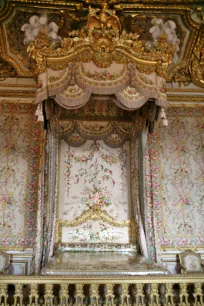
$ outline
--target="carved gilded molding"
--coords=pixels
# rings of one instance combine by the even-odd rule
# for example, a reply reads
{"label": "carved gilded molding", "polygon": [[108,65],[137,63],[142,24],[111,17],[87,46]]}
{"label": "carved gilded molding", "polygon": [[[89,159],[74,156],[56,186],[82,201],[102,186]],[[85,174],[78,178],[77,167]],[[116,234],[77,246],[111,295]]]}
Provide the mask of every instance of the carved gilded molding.
{"label": "carved gilded molding", "polygon": [[[7,83],[0,83],[0,89],[1,87],[6,88],[29,88],[36,89],[36,85],[34,84],[35,85],[29,84],[19,84],[11,83],[13,84]],[[9,89],[8,91],[10,91]],[[6,89],[5,90],[6,92]],[[23,89],[22,90],[23,92]]]}
{"label": "carved gilded molding", "polygon": [[121,227],[129,226],[131,222],[129,221],[131,220],[125,221],[118,221],[114,219],[105,211],[100,210],[96,207],[98,207],[97,204],[95,208],[94,206],[93,208],[86,211],[80,216],[73,221],[66,221],[58,220],[57,222],[62,225],[65,226],[70,227],[74,227],[82,224],[86,222],[87,221],[92,220],[96,221],[97,220],[101,220],[109,224],[114,226]]}
{"label": "carved gilded molding", "polygon": [[191,92],[196,93],[204,93],[204,89],[197,87],[199,88],[190,88],[186,87],[188,88],[183,87],[181,88],[182,87],[176,88],[168,88],[167,86],[167,95],[172,92],[172,93],[176,92],[174,93],[193,93]]}
{"label": "carved gilded molding", "polygon": [[32,104],[35,109],[36,107],[36,105],[34,105],[34,99],[32,100],[28,100],[27,101],[26,96],[24,100],[19,100],[14,98],[11,100],[7,99],[3,99],[1,100],[0,98],[0,104],[4,104],[11,103],[16,105],[21,104]]}
{"label": "carved gilded molding", "polygon": [[0,90],[0,96],[3,97],[7,97],[24,98],[35,98],[35,93],[34,91],[14,90]]}
{"label": "carved gilded molding", "polygon": [[[171,63],[173,54],[175,50],[175,46],[167,43],[165,36],[161,37],[159,42],[150,50],[146,51],[145,48],[145,41],[138,41],[138,36],[127,34],[119,36],[119,29],[108,30],[107,35],[103,34],[103,29],[93,28],[90,27],[86,42],[86,40],[80,38],[80,36],[85,34],[76,33],[77,36],[72,40],[71,38],[65,38],[62,43],[62,47],[56,50],[52,50],[47,39],[44,31],[41,32],[38,40],[33,43],[30,43],[27,49],[30,57],[36,62],[35,74],[37,75],[45,71],[48,67],[54,70],[58,70],[65,69],[69,63],[81,61],[84,62],[88,62],[92,60],[98,67],[106,68],[114,61],[118,63],[136,63],[139,70],[144,73],[150,73],[154,71],[159,75],[166,78],[167,68]],[[118,42],[114,39],[114,35],[118,36]]]}
{"label": "carved gilded molding", "polygon": [[202,26],[200,30],[198,38],[194,49],[193,52],[191,60],[191,64],[190,68],[192,80],[195,85],[200,87],[204,88],[204,26]]}
{"label": "carved gilded molding", "polygon": [[56,225],[56,242],[61,244],[62,242],[62,227],[75,227],[80,225],[88,221],[94,220],[95,221],[101,220],[102,221],[116,227],[128,227],[130,243],[132,243],[136,241],[136,227],[135,220],[133,219],[125,221],[118,221],[112,218],[106,211],[100,210],[97,207],[99,206],[95,205],[97,206],[92,208],[94,209],[90,209],[82,213],[82,215],[72,221],[65,221],[58,219],[57,218]]}
{"label": "carved gilded molding", "polygon": [[[203,87],[203,70],[202,59],[197,57],[199,57],[198,52],[202,53],[202,35],[200,30],[201,24],[195,22],[191,17],[193,0],[148,0],[143,2],[135,0],[121,3],[116,0],[110,0],[109,3],[116,11],[120,17],[131,15],[132,17],[139,15],[144,17],[149,16],[160,18],[164,12],[174,20],[174,17],[181,19],[184,25],[189,32],[188,37],[188,45],[184,52],[182,60],[177,66],[173,65],[166,75],[166,79],[170,81],[174,81],[185,84],[191,81],[198,86]],[[9,18],[15,18],[15,12],[19,9],[29,13],[34,12],[34,9],[48,9],[49,12],[54,12],[59,13],[59,9],[64,9],[75,21],[85,21],[89,3],[96,3],[95,7],[99,7],[104,1],[98,0],[93,1],[87,0],[78,2],[54,1],[43,1],[8,0],[6,5],[0,12],[0,22],[4,22],[8,23]],[[158,68],[157,63],[157,59],[155,60],[156,53],[150,55],[151,59],[144,59],[142,50],[143,46],[137,45],[136,52],[138,57],[135,57],[134,51],[130,52],[125,41],[122,46],[115,47],[113,54],[107,57],[107,64],[111,59],[120,62],[125,62],[135,61],[139,69],[144,72],[150,72],[157,69],[159,73],[163,74],[161,70],[165,70],[167,67]],[[94,57],[93,48],[97,48],[96,40],[89,46],[82,48],[78,45],[74,50],[74,55],[68,52],[68,46],[71,42],[71,38],[66,40],[66,46],[56,53],[51,50],[48,59],[48,66],[54,69],[61,69],[69,62],[73,60],[89,60]],[[2,58],[14,67],[18,75],[27,77],[35,75],[35,71],[31,69],[26,69],[25,59],[21,58],[17,59],[18,55],[11,52],[9,45],[6,42],[5,27],[0,26],[0,51]],[[56,64],[56,56],[62,58]],[[83,16],[76,15],[81,11],[84,12]],[[30,48],[31,56],[34,56],[33,49]],[[198,0],[196,4],[202,3],[202,0]],[[167,2],[173,5],[166,7]],[[38,57],[39,62],[43,59]],[[117,19],[116,13],[113,17]],[[171,57],[164,59],[168,61]],[[111,42],[108,46],[110,49]],[[150,65],[146,65],[148,61]],[[62,50],[67,52],[61,52]]]}
{"label": "carved gilded molding", "polygon": [[188,103],[193,102],[204,102],[204,96],[200,96],[184,95],[186,96],[182,95],[178,95],[176,96],[168,96],[168,101],[171,102],[190,102]]}
{"label": "carved gilded molding", "polygon": [[0,284],[51,284],[55,285],[68,284],[73,284],[73,281],[79,284],[98,284],[96,283],[103,284],[121,284],[121,279],[123,280],[122,282],[126,284],[152,284],[150,283],[157,284],[178,284],[182,283],[197,284],[204,282],[204,277],[203,273],[192,273],[186,274],[180,275],[182,274],[156,275],[126,275],[124,274],[119,276],[117,275],[95,275],[90,276],[84,275],[65,275],[67,276],[61,275],[49,275],[49,277],[45,276],[38,275],[34,276],[14,275],[9,275],[5,277],[5,275],[0,275]]}

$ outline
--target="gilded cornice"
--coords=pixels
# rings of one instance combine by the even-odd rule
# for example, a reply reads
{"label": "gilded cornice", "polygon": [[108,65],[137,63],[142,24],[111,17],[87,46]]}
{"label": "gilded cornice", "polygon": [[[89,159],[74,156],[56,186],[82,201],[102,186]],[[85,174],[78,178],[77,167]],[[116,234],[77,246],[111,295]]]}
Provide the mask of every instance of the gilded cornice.
{"label": "gilded cornice", "polygon": [[[33,100],[25,100],[27,99],[21,100],[15,98],[15,96],[12,100],[10,99],[3,99],[1,100],[0,98],[0,105],[3,104],[7,104],[9,103],[18,105],[19,104],[34,104],[34,98]],[[33,105],[33,107],[37,107],[34,105]]]}
{"label": "gilded cornice", "polygon": [[36,85],[28,84],[16,84],[12,83],[14,84],[6,83],[0,83],[0,89],[1,87],[6,88],[29,88],[36,89]]}
{"label": "gilded cornice", "polygon": [[168,101],[171,102],[189,102],[189,103],[191,102],[204,103],[204,96],[200,96],[184,95],[178,95],[176,96],[168,96]]}
{"label": "gilded cornice", "polygon": [[35,91],[31,91],[15,90],[0,90],[0,97],[8,97],[25,98],[35,98],[36,91],[35,93]]}
{"label": "gilded cornice", "polygon": [[194,92],[195,93],[199,93],[204,94],[204,89],[198,88],[167,88],[167,95],[172,92],[173,94],[174,92],[181,93],[190,93]]}

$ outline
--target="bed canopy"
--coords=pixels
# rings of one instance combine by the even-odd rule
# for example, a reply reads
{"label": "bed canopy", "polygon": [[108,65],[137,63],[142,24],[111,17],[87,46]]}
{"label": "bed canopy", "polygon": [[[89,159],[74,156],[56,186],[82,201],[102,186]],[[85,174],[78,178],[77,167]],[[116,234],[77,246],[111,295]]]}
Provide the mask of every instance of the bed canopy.
{"label": "bed canopy", "polygon": [[[45,29],[41,29],[38,39],[30,43],[27,50],[31,58],[35,60],[36,64],[35,71],[38,79],[36,95],[36,103],[38,104],[37,113],[39,120],[43,120],[41,102],[48,98],[52,97],[58,104],[67,109],[76,109],[81,107],[87,103],[93,94],[96,95],[111,96],[112,102],[123,109],[132,111],[142,107],[149,99],[153,99],[156,105],[162,109],[167,106],[166,89],[166,77],[168,68],[171,63],[175,50],[175,46],[167,42],[166,35],[162,34],[159,39],[150,44],[140,39],[139,35],[125,32],[122,28],[121,22],[114,11],[107,8],[107,3],[104,3],[101,10],[90,7],[88,16],[87,25],[81,29],[70,32],[61,42],[60,47],[54,47],[55,44],[47,37]],[[162,114],[163,124],[167,124],[166,118],[163,110]]]}

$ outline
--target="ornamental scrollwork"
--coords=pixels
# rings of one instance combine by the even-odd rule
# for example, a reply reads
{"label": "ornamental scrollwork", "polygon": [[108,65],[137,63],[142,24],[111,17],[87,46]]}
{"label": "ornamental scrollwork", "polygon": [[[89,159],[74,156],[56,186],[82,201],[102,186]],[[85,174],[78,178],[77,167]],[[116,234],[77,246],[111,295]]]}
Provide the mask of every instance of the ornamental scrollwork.
{"label": "ornamental scrollwork", "polygon": [[192,80],[194,84],[200,87],[204,87],[204,26],[202,26],[200,30],[196,45],[195,46],[192,56],[190,70],[191,68],[191,74]]}
{"label": "ornamental scrollwork", "polygon": [[0,81],[2,81],[8,77],[15,77],[17,76],[17,72],[15,68],[8,62],[1,58],[0,59]]}
{"label": "ornamental scrollwork", "polygon": [[166,34],[162,34],[159,39],[154,41],[150,47],[145,41],[140,39],[138,33],[127,33],[124,29],[122,32],[122,26],[119,18],[116,14],[114,10],[108,9],[107,3],[102,3],[102,10],[89,7],[89,12],[87,20],[87,25],[79,30],[70,31],[67,37],[62,40],[60,48],[53,49],[53,47],[46,35],[45,30],[41,29],[40,34],[36,40],[30,43],[27,50],[30,56],[36,63],[36,73],[43,72],[46,66],[56,70],[65,68],[69,63],[78,61],[87,62],[92,61],[97,67],[106,68],[110,66],[114,61],[117,63],[127,63],[129,62],[136,63],[141,71],[147,71],[147,73],[155,72],[162,77],[167,78],[167,67],[172,63],[172,59],[176,49],[176,45],[168,42]]}
{"label": "ornamental scrollwork", "polygon": [[46,34],[45,29],[41,29],[38,39],[28,45],[27,50],[29,57],[36,62],[36,74],[38,74],[44,72],[46,68],[46,55],[50,53],[51,51],[48,40]]}

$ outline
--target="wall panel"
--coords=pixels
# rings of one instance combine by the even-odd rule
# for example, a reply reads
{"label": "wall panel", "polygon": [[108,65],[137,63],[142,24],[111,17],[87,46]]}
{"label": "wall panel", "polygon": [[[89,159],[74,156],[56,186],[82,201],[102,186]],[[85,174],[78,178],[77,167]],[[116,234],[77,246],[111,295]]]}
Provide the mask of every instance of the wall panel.
{"label": "wall panel", "polygon": [[171,107],[168,111],[169,126],[165,128],[158,128],[156,132],[148,136],[144,157],[145,171],[144,170],[145,192],[145,220],[146,232],[150,242],[149,247],[150,253],[156,250],[156,257],[157,261],[161,261],[170,251],[175,255],[185,249],[193,249],[202,253],[204,250],[204,151],[204,107]]}
{"label": "wall panel", "polygon": [[0,106],[0,196],[0,247],[4,249],[29,248],[33,247],[35,242],[36,228],[37,193],[38,187],[39,157],[40,153],[41,129],[40,125],[35,121],[34,108],[31,104],[23,104],[5,103]]}

